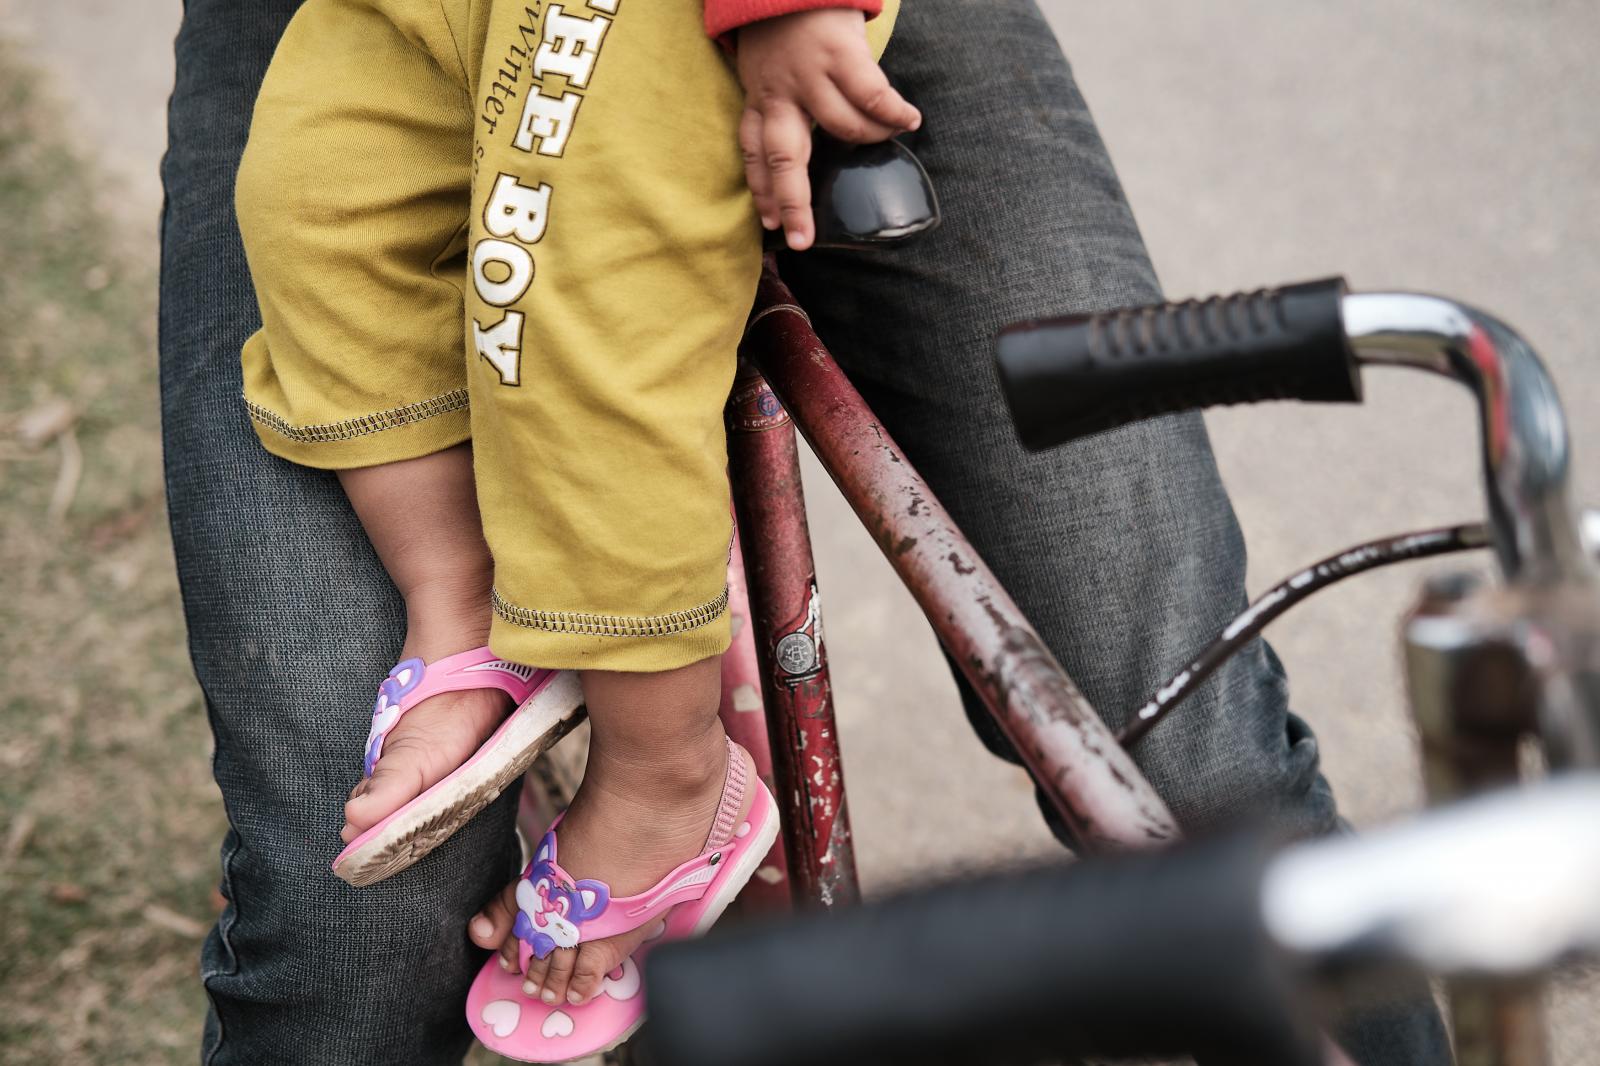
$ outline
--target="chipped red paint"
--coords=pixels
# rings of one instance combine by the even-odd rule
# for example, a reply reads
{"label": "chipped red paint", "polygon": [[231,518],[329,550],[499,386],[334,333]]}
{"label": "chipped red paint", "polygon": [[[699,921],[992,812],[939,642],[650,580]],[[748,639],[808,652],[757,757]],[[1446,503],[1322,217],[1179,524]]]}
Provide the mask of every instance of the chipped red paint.
{"label": "chipped red paint", "polygon": [[806,523],[796,438],[788,416],[754,368],[742,364],[728,412],[730,475],[733,482],[754,634],[771,745],[776,795],[783,813],[789,876],[795,902],[830,906],[855,902],[859,895],[810,540]]}
{"label": "chipped red paint", "polygon": [[[1090,849],[1147,847],[1179,835],[1168,809],[1115,740],[822,345],[768,258],[742,354],[755,363],[920,605],[939,636],[1061,814]],[[751,570],[756,612],[766,626],[797,618],[812,566],[791,425],[763,433],[734,433],[736,494],[742,525],[763,551]],[[829,705],[825,670],[819,684],[794,690],[792,706],[774,716],[775,736],[792,737],[808,761],[820,755],[808,726],[810,709]],[[842,783],[829,779],[815,799],[822,813],[844,817]],[[832,851],[832,828],[813,809],[810,831],[815,850]],[[823,766],[838,766],[830,712]],[[763,666],[772,685],[774,647],[763,641]],[[848,855],[848,825],[839,847]]]}
{"label": "chipped red paint", "polygon": [[[757,654],[739,535],[736,529],[729,564],[729,607],[733,630],[732,644],[722,658],[722,698],[720,716],[730,737],[750,751],[760,778],[777,794],[762,687],[760,662]],[[784,843],[778,841],[739,897],[740,905],[759,910],[787,910],[792,904],[792,892]]]}

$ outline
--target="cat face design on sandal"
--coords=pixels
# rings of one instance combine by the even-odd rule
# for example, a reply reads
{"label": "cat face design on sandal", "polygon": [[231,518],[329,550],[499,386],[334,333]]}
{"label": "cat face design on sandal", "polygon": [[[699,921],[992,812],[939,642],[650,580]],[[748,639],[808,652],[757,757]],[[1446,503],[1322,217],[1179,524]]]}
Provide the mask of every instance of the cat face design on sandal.
{"label": "cat face design on sandal", "polygon": [[545,959],[555,948],[575,948],[581,939],[579,925],[600,915],[609,904],[609,888],[601,881],[581,880],[574,883],[555,862],[555,837],[554,832],[545,834],[527,871],[517,885],[516,895],[519,911],[513,926],[513,933],[529,946],[536,958]]}

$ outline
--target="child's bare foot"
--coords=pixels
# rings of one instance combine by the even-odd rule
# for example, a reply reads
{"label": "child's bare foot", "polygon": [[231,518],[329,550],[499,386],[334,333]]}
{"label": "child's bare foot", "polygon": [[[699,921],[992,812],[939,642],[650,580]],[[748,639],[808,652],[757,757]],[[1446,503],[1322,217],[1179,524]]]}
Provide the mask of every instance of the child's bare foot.
{"label": "child's bare foot", "polygon": [[[559,863],[575,877],[605,881],[615,897],[632,895],[650,888],[675,867],[703,852],[720,802],[728,765],[728,744],[714,714],[695,735],[678,739],[669,746],[643,750],[618,743],[596,719],[585,778],[559,828]],[[602,982],[654,932],[647,927],[605,939],[580,943],[576,949],[557,948],[545,959],[530,958],[523,992],[550,1002],[585,1003],[600,992]],[[511,931],[518,911],[515,881],[469,923],[469,937],[481,947],[499,950],[500,965],[512,972],[518,968],[519,940]],[[591,714],[597,698],[590,692]]]}

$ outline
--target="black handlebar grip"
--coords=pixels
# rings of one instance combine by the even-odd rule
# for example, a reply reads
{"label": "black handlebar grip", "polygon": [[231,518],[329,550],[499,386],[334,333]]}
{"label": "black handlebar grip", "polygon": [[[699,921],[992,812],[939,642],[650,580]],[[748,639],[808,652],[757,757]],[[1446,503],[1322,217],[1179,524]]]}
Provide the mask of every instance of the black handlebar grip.
{"label": "black handlebar grip", "polygon": [[1040,449],[1155,415],[1209,406],[1288,398],[1312,402],[1361,402],[1360,371],[1343,329],[1340,301],[1347,291],[1343,278],[1330,278],[1270,290],[1014,324],[1001,331],[996,351],[1000,378],[1020,439],[1031,449]]}
{"label": "black handlebar grip", "polygon": [[643,968],[650,1011],[645,1060],[655,1066],[968,1066],[1030,1063],[1079,1056],[1194,1055],[1203,1066],[1288,1066],[1322,1061],[1312,1031],[1300,1015],[1294,983],[1264,928],[1259,902],[1263,851],[1246,840],[1193,845],[1163,854],[1095,858],[1071,868],[969,878],[903,897],[661,947]]}

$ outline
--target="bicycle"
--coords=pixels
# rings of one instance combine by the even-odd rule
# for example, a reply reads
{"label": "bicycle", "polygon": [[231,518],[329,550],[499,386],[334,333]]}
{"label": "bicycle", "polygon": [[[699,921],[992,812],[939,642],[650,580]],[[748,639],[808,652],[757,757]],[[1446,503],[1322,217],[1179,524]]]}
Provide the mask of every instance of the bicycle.
{"label": "bicycle", "polygon": [[[1408,294],[1349,294],[1339,278],[1249,294],[1023,324],[1004,332],[997,351],[1002,380],[1022,439],[1037,448],[1166,411],[1275,398],[1358,403],[1365,366],[1425,369],[1467,385],[1480,405],[1488,521],[1373,541],[1308,568],[1261,596],[1135,715],[1119,741],[1133,745],[1272,618],[1334,581],[1395,561],[1491,546],[1505,582],[1496,588],[1459,573],[1430,581],[1404,627],[1408,680],[1431,804],[1449,806],[1411,827],[1355,840],[1299,845],[1271,860],[1225,848],[960,886],[818,922],[664,950],[648,977],[662,1063],[984,1061],[977,1025],[1006,1029],[1056,1053],[1168,1053],[1200,1047],[1252,1061],[1337,1061],[1337,1052],[1291,1021],[1300,990],[1391,965],[1448,977],[1459,1061],[1527,1066],[1547,1061],[1538,992],[1542,975],[1572,952],[1600,950],[1600,847],[1584,835],[1600,807],[1600,580],[1570,495],[1566,422],[1552,383],[1533,350],[1503,322],[1443,298]],[[1132,786],[1127,794],[1062,789],[1060,779],[1034,776],[1091,833],[1089,846],[1163,844],[1176,836]],[[944,968],[921,1001],[903,994],[884,967],[951,931],[937,954],[992,961],[990,966]],[[1564,780],[1457,807],[1464,796],[1515,784],[1528,740]],[[1021,917],[985,942],[961,941],[961,916],[1008,907]],[[781,356],[770,362],[782,394],[829,383]],[[1073,690],[1037,658],[1022,695]],[[997,717],[1021,734],[1037,726],[1002,709]],[[709,1031],[700,1003],[717,1003],[722,1024]],[[798,393],[800,418],[818,413],[814,397]],[[1001,639],[1002,652],[1031,650],[1023,637]],[[1015,700],[1019,688],[1001,685],[983,693]],[[855,410],[831,394],[822,411]],[[1082,700],[1046,705],[1070,715]],[[1161,828],[1133,840],[1129,827]],[[804,992],[806,1011],[785,1010]],[[1050,980],[1061,996],[1038,994]]]}

